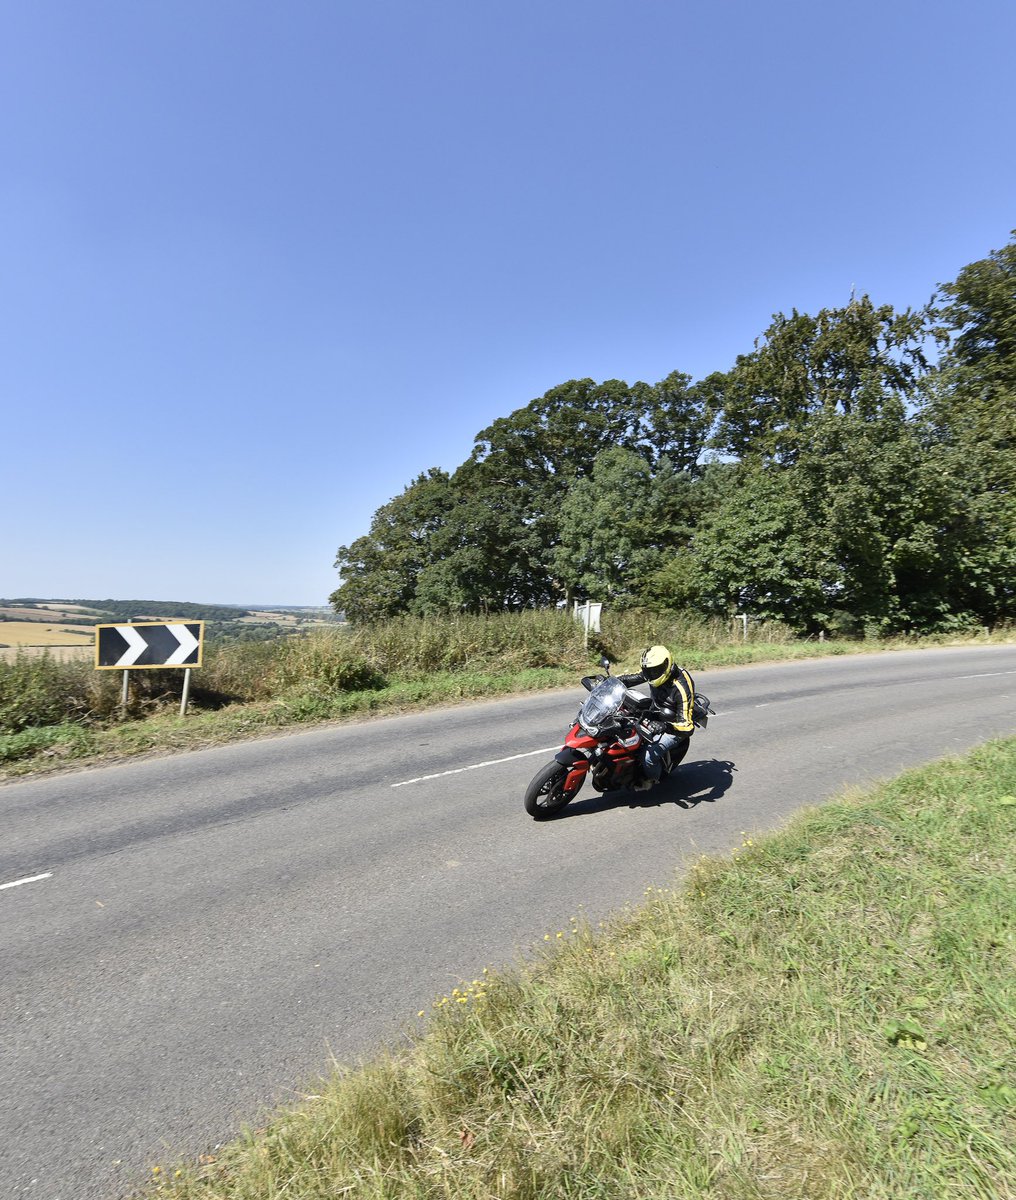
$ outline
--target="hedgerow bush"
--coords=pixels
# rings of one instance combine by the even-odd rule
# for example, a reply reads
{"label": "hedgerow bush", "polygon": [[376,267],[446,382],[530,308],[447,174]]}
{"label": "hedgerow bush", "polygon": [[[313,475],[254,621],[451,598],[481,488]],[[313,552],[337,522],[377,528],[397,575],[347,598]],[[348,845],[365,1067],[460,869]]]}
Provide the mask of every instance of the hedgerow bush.
{"label": "hedgerow bush", "polygon": [[750,643],[787,644],[798,639],[794,629],[776,622],[749,622],[744,640],[741,623],[717,618],[705,618],[692,614],[669,610],[625,609],[604,614],[603,632],[598,641],[611,659],[622,659],[638,653],[649,644],[665,644],[679,660],[690,652],[712,651],[745,640]]}
{"label": "hedgerow bush", "polygon": [[0,732],[18,733],[31,727],[57,724],[67,719],[80,719],[90,712],[89,686],[83,663],[73,661],[60,661],[47,654],[35,656],[20,652],[13,661],[0,661]]}
{"label": "hedgerow bush", "polygon": [[215,693],[229,701],[251,701],[271,698],[271,680],[275,665],[283,651],[283,641],[277,640],[268,642],[234,642],[206,647],[203,658],[203,666],[197,674],[203,690]]}
{"label": "hedgerow bush", "polygon": [[385,674],[413,674],[466,669],[489,672],[510,671],[552,666],[581,668],[588,662],[581,626],[569,615],[560,610],[529,610],[524,612],[420,618],[404,617],[357,629],[346,635],[356,651]]}
{"label": "hedgerow bush", "polygon": [[[26,730],[71,722],[83,724],[101,723],[123,716],[121,671],[96,671],[91,662],[79,660],[59,660],[48,654],[36,655],[21,653],[12,661],[0,661],[0,733],[16,734]],[[181,684],[180,670],[137,670],[131,672],[126,715],[133,718],[142,717],[160,708],[179,703]]]}

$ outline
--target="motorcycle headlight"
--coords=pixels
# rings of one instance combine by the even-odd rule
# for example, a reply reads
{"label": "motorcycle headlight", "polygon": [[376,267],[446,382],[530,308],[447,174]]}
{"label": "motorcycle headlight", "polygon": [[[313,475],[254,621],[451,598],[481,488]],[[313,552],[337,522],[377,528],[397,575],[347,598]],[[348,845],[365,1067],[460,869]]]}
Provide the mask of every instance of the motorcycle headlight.
{"label": "motorcycle headlight", "polygon": [[599,732],[599,727],[580,720],[579,723],[582,729],[591,736],[596,737]]}

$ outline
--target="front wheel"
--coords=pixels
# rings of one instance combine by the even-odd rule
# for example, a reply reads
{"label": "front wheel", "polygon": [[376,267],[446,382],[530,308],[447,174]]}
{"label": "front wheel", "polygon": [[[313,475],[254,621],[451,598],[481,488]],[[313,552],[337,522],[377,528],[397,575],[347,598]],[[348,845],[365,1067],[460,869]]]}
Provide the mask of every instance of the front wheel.
{"label": "front wheel", "polygon": [[527,788],[524,799],[525,809],[534,819],[546,819],[561,810],[576,794],[577,788],[567,792],[564,787],[569,771],[566,766],[553,760],[538,771]]}

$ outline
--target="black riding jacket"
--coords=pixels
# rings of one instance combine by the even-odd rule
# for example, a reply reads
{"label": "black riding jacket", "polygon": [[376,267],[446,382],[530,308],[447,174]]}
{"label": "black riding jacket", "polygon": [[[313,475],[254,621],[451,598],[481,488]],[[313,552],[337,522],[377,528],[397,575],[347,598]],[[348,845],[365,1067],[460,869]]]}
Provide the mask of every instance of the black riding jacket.
{"label": "black riding jacket", "polygon": [[[694,732],[693,711],[695,692],[693,680],[688,672],[675,664],[672,668],[668,678],[662,685],[650,685],[650,697],[659,719],[668,725],[669,732],[682,736],[689,736]],[[628,687],[648,682],[644,672],[616,676]]]}

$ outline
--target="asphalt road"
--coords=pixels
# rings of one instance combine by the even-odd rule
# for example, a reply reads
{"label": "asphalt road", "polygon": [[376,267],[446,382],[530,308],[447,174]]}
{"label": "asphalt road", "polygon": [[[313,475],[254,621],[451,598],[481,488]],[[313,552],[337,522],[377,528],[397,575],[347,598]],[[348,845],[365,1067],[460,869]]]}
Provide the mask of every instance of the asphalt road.
{"label": "asphalt road", "polygon": [[0,787],[0,1195],[47,1200],[111,1200],[148,1178],[151,1165],[197,1155],[310,1088],[333,1059],[349,1063],[405,1036],[420,1010],[487,965],[503,965],[581,913],[594,920],[672,879],[683,860],[740,843],[740,832],[773,828],[796,810],[856,784],[1016,731],[1016,646],[906,652],[701,673],[696,680],[718,712],[671,780],[656,792],[599,797],[588,787],[556,822],[534,823],[521,807],[525,784],[558,746],[585,692],[557,692],[339,727]]}

